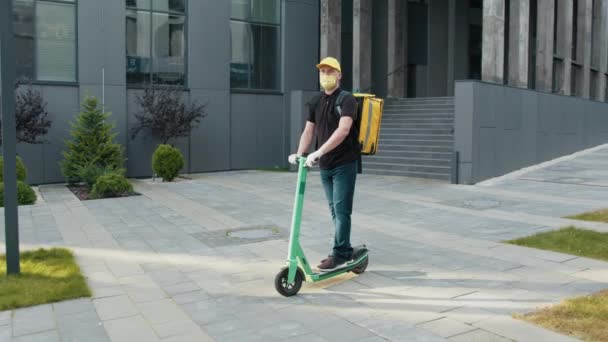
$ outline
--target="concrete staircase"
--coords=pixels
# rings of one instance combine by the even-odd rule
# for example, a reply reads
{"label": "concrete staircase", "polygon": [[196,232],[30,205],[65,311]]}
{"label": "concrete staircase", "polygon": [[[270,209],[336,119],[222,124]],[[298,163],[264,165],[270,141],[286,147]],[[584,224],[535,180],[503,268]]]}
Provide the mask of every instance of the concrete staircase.
{"label": "concrete staircase", "polygon": [[381,127],[378,152],[373,156],[364,156],[362,161],[363,173],[368,174],[389,175],[436,179],[449,181],[451,173],[451,161],[453,148],[454,106],[453,97],[442,97],[440,98],[419,98],[389,99],[385,102]]}

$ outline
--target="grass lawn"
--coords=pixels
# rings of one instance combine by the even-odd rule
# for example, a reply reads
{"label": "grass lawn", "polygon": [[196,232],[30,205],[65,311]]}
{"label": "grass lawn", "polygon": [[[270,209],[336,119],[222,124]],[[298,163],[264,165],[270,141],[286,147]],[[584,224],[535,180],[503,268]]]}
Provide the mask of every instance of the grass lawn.
{"label": "grass lawn", "polygon": [[6,276],[6,255],[0,255],[0,311],[82,297],[90,297],[91,293],[71,252],[65,249],[54,248],[49,250],[40,249],[21,253],[20,263],[21,267],[21,274],[16,276]]}
{"label": "grass lawn", "polygon": [[542,309],[533,313],[517,316],[518,318],[567,335],[575,336],[586,341],[608,341],[608,290],[606,290],[595,294],[568,299],[557,305],[547,308]]}
{"label": "grass lawn", "polygon": [[608,223],[608,209],[604,209],[600,210],[594,211],[571,216],[567,216],[566,218],[573,219],[589,221],[604,222]]}
{"label": "grass lawn", "polygon": [[[529,314],[516,316],[516,317],[564,334],[572,335],[587,341],[608,341],[608,289],[595,294],[568,299],[557,305],[542,309]],[[580,229],[571,226],[559,230],[536,234],[528,237],[507,241],[512,244],[565,253],[585,257],[608,261],[608,233],[602,233]]]}
{"label": "grass lawn", "polygon": [[507,241],[505,242],[517,245],[554,251],[568,254],[608,261],[608,233],[602,233],[580,229],[570,226],[559,230],[541,233],[526,237]]}

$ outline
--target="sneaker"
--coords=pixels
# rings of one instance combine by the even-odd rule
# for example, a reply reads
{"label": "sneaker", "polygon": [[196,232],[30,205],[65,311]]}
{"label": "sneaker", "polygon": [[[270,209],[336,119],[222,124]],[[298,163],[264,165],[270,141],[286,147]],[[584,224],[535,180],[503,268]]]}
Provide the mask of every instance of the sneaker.
{"label": "sneaker", "polygon": [[329,257],[321,261],[321,262],[317,267],[320,271],[325,272],[331,271],[339,268],[345,265],[348,260],[340,258],[337,258],[333,256],[329,256]]}

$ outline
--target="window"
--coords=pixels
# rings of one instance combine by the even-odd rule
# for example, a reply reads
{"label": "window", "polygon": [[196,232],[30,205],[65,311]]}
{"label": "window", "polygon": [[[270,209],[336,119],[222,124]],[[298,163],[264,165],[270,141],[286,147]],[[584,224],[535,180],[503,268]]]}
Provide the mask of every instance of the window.
{"label": "window", "polygon": [[56,0],[14,0],[14,23],[15,43],[17,59],[16,64],[16,70],[17,78],[24,78],[36,81],[76,82],[76,76],[76,0],[70,0],[60,1]]}
{"label": "window", "polygon": [[231,88],[278,90],[280,86],[280,20],[281,14],[280,0],[232,0],[231,17],[231,36],[232,58],[230,68]]}
{"label": "window", "polygon": [[186,40],[185,34],[186,22],[186,0],[126,0],[126,43],[127,83],[136,85],[151,84],[176,85],[185,86],[185,62]]}

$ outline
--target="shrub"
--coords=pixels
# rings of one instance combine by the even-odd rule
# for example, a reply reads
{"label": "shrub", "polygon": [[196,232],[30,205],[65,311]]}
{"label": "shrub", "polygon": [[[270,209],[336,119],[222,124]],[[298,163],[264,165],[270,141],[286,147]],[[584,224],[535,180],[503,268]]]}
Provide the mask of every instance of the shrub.
{"label": "shrub", "polygon": [[188,137],[192,129],[196,127],[207,114],[205,111],[207,105],[200,105],[196,101],[186,105],[182,100],[183,90],[179,88],[161,88],[147,87],[144,91],[143,95],[136,95],[136,103],[140,107],[140,111],[135,114],[135,123],[131,130],[131,136],[133,140],[141,131],[147,131],[153,136],[159,139],[163,144],[167,144],[171,139],[176,139],[184,137]]}
{"label": "shrub", "polygon": [[[16,164],[17,180],[21,181],[25,181],[27,177],[27,170],[23,161],[18,155],[16,158]],[[3,170],[3,156],[0,156],[0,182],[3,182],[4,178]]]}
{"label": "shrub", "polygon": [[124,169],[115,169],[111,167],[107,166],[103,167],[96,164],[89,163],[85,165],[78,166],[76,173],[80,180],[86,184],[91,189],[97,181],[99,177],[111,173],[117,173],[122,175],[126,174]]}
{"label": "shrub", "polygon": [[[49,118],[49,114],[46,109],[46,104],[41,93],[33,88],[31,80],[27,80],[27,89],[20,91],[18,89],[21,84],[26,83],[21,81],[15,82],[14,90],[15,100],[15,118],[16,140],[18,143],[39,144],[45,142],[39,138],[47,134],[52,122]],[[0,144],[2,139],[0,131]]]}
{"label": "shrub", "polygon": [[119,144],[113,142],[116,133],[112,133],[113,125],[107,122],[110,116],[110,113],[104,113],[98,109],[98,102],[96,98],[87,96],[83,104],[83,110],[76,118],[76,122],[72,123],[71,140],[66,142],[67,150],[63,152],[64,159],[61,163],[62,172],[68,183],[72,184],[77,183],[83,180],[79,175],[79,171],[88,164],[110,169],[117,170],[122,168],[124,163],[123,151],[123,147]]}
{"label": "shrub", "polygon": [[169,145],[160,144],[152,156],[152,167],[155,173],[163,179],[163,181],[171,181],[178,176],[179,172],[184,166],[184,158],[181,152],[176,148]]}
{"label": "shrub", "polygon": [[[34,204],[37,198],[35,193],[31,187],[28,184],[18,180],[17,185],[17,199],[18,205],[23,205]],[[0,206],[4,208],[4,184],[3,181],[0,185]]]}
{"label": "shrub", "polygon": [[113,173],[104,174],[98,178],[96,182],[93,186],[91,193],[93,197],[98,198],[116,197],[133,191],[133,188],[129,181],[120,173],[113,172]]}

